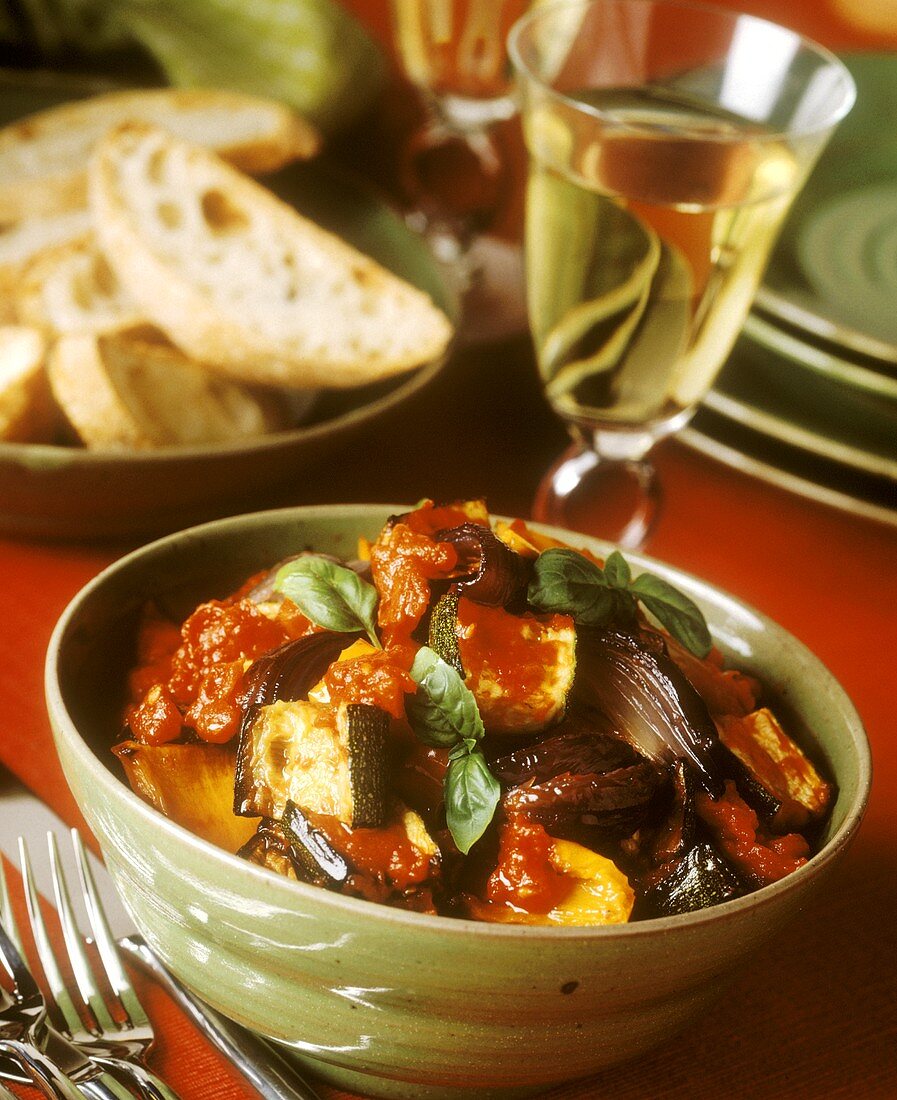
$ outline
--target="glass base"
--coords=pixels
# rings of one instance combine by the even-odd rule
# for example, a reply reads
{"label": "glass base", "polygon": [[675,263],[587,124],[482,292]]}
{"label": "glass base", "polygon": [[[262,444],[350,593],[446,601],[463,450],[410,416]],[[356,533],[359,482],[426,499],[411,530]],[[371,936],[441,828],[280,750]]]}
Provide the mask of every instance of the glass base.
{"label": "glass base", "polygon": [[551,468],[540,483],[533,505],[533,516],[536,520],[568,528],[611,541],[626,549],[638,549],[644,545],[654,528],[661,506],[661,489],[655,469],[647,460],[617,460],[603,458],[593,451],[574,445]]}
{"label": "glass base", "polygon": [[429,239],[437,257],[447,263],[462,258],[477,236],[486,229],[503,201],[507,185],[507,173],[501,152],[489,131],[461,131],[450,129],[437,118],[431,116],[407,141],[399,168],[399,180],[406,202],[417,225]]}

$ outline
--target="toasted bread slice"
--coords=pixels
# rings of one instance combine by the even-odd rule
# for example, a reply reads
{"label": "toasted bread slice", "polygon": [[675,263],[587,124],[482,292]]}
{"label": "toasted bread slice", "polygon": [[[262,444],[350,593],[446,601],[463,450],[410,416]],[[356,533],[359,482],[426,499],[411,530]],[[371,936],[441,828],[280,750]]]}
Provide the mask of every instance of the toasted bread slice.
{"label": "toasted bread slice", "polygon": [[58,414],[50,392],[44,367],[46,345],[41,333],[25,326],[0,326],[0,440],[8,442],[51,442],[57,426]]}
{"label": "toasted bread slice", "polygon": [[165,128],[183,139],[211,147],[246,172],[259,173],[271,171],[295,159],[312,157],[320,148],[320,137],[315,128],[281,103],[232,91],[164,89],[110,93],[44,110],[0,129],[0,222],[11,222],[86,206],[85,166],[91,149],[107,131],[126,120],[145,121]]}
{"label": "toasted bread slice", "polygon": [[173,445],[192,446],[241,440],[283,427],[282,410],[273,395],[251,393],[247,388],[220,378],[188,360],[173,346],[130,334],[115,336],[73,334],[60,337],[49,355],[48,372],[53,393],[70,426],[89,449],[144,450]]}
{"label": "toasted bread slice", "polygon": [[66,211],[57,215],[35,218],[0,228],[0,323],[14,323],[19,320],[15,300],[23,270],[39,252],[85,235],[90,231],[91,221],[89,209]]}
{"label": "toasted bread slice", "polygon": [[309,220],[207,150],[181,142],[158,128],[127,124],[107,136],[96,149],[90,163],[90,202],[102,247],[121,280],[148,315],[185,352],[247,382],[293,387],[348,387],[381,379],[435,358],[446,348],[453,330],[448,319],[425,294]]}
{"label": "toasted bread slice", "polygon": [[93,234],[88,234],[38,253],[21,272],[12,296],[17,317],[23,323],[37,327],[51,335],[82,332],[98,335],[124,331],[147,323],[143,312],[123,286],[99,249]]}

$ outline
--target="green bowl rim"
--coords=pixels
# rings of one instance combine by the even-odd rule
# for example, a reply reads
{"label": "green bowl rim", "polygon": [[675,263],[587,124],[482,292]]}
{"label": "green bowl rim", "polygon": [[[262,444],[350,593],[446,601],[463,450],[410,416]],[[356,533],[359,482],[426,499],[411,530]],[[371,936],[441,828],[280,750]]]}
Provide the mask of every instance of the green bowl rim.
{"label": "green bowl rim", "polygon": [[[747,895],[704,910],[623,924],[575,927],[492,923],[406,911],[362,899],[349,897],[289,879],[252,864],[199,837],[153,808],[113,775],[80,734],[66,708],[55,669],[61,645],[78,611],[112,575],[128,570],[143,559],[161,553],[180,540],[252,527],[263,527],[275,519],[385,518],[408,510],[414,505],[341,504],[300,506],[244,514],[206,522],[154,540],[114,561],[78,591],[64,610],[52,631],[45,663],[45,696],[55,738],[64,736],[73,754],[87,767],[96,783],[114,799],[123,800],[147,825],[161,829],[177,842],[189,844],[201,856],[219,861],[250,876],[267,892],[273,891],[284,905],[305,900],[370,920],[376,913],[381,920],[420,931],[465,936],[473,934],[515,939],[601,940],[611,936],[637,937],[730,919],[738,912],[771,904],[812,878],[841,853],[857,833],[868,803],[872,772],[871,752],[860,716],[841,684],[809,648],[769,617],[721,589],[671,565],[627,550],[628,559],[639,566],[651,569],[670,580],[685,581],[692,596],[705,597],[719,609],[754,617],[761,628],[771,632],[800,658],[824,674],[833,693],[857,757],[857,791],[840,827],[819,852],[787,877]],[[533,528],[563,538],[571,538],[601,554],[609,553],[613,544],[577,532],[532,522]],[[493,520],[509,518],[493,514]]]}

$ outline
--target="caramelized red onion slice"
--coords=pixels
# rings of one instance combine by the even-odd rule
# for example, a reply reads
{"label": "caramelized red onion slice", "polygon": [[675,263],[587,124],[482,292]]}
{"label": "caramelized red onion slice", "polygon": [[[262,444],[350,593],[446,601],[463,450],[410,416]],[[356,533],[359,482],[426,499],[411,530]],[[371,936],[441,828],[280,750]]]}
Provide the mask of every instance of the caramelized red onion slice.
{"label": "caramelized red onion slice", "polygon": [[666,770],[646,761],[630,767],[619,768],[602,774],[561,774],[541,783],[529,783],[513,789],[505,796],[504,806],[507,813],[522,813],[540,822],[551,834],[599,833],[606,838],[621,838],[629,836],[649,818],[652,804],[658,791],[667,780]]}
{"label": "caramelized red onion slice", "polygon": [[514,750],[490,762],[490,769],[497,779],[506,786],[517,786],[530,780],[540,783],[565,773],[578,774],[599,774],[638,763],[641,758],[630,744],[610,735],[601,728],[603,721],[600,716],[593,723],[575,721],[574,728],[567,729],[569,718],[565,718],[563,731],[529,745]]}
{"label": "caramelized red onion slice", "polygon": [[490,529],[474,523],[466,523],[457,527],[437,532],[436,541],[451,543],[458,555],[459,566],[467,570],[466,574],[454,579],[454,583],[463,595],[474,602],[490,606],[507,606],[524,592],[529,582],[532,566],[530,562],[498,539]]}
{"label": "caramelized red onion slice", "polygon": [[245,726],[249,712],[279,700],[295,700],[303,698],[324,674],[329,666],[361,633],[342,633],[323,631],[290,641],[257,659],[245,673],[243,703],[244,709],[243,722]]}
{"label": "caramelized red onion slice", "polygon": [[580,700],[602,712],[613,724],[615,732],[651,761],[668,766],[681,759],[691,765],[701,786],[715,799],[723,792],[723,783],[718,734],[703,699],[667,654],[662,638],[652,633],[633,634],[612,630],[589,630],[580,628],[578,632],[577,673],[573,691]]}

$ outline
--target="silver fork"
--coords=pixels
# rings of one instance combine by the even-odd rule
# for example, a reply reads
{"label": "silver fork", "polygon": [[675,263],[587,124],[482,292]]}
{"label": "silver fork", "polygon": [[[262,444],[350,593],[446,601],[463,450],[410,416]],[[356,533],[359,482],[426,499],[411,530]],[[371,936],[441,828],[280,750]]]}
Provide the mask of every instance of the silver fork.
{"label": "silver fork", "polygon": [[18,935],[9,904],[2,868],[0,865],[0,959],[13,984],[12,992],[0,985],[0,1051],[11,1058],[46,1095],[61,1100],[84,1100],[73,1084],[44,1052],[37,1033],[46,1021],[46,1003],[17,946]]}
{"label": "silver fork", "polygon": [[47,834],[56,907],[78,995],[78,1005],[62,975],[41,913],[33,872],[24,841],[19,839],[20,858],[28,908],[36,947],[50,992],[64,1023],[63,1034],[97,1063],[134,1088],[143,1100],[178,1100],[176,1093],[146,1066],[146,1056],[154,1041],[152,1026],[139,1001],[122,964],[94,883],[84,848],[77,830],[72,829],[71,836],[81,890],[93,937],[111,993],[112,1013],[99,986],[79,931],[54,833]]}

